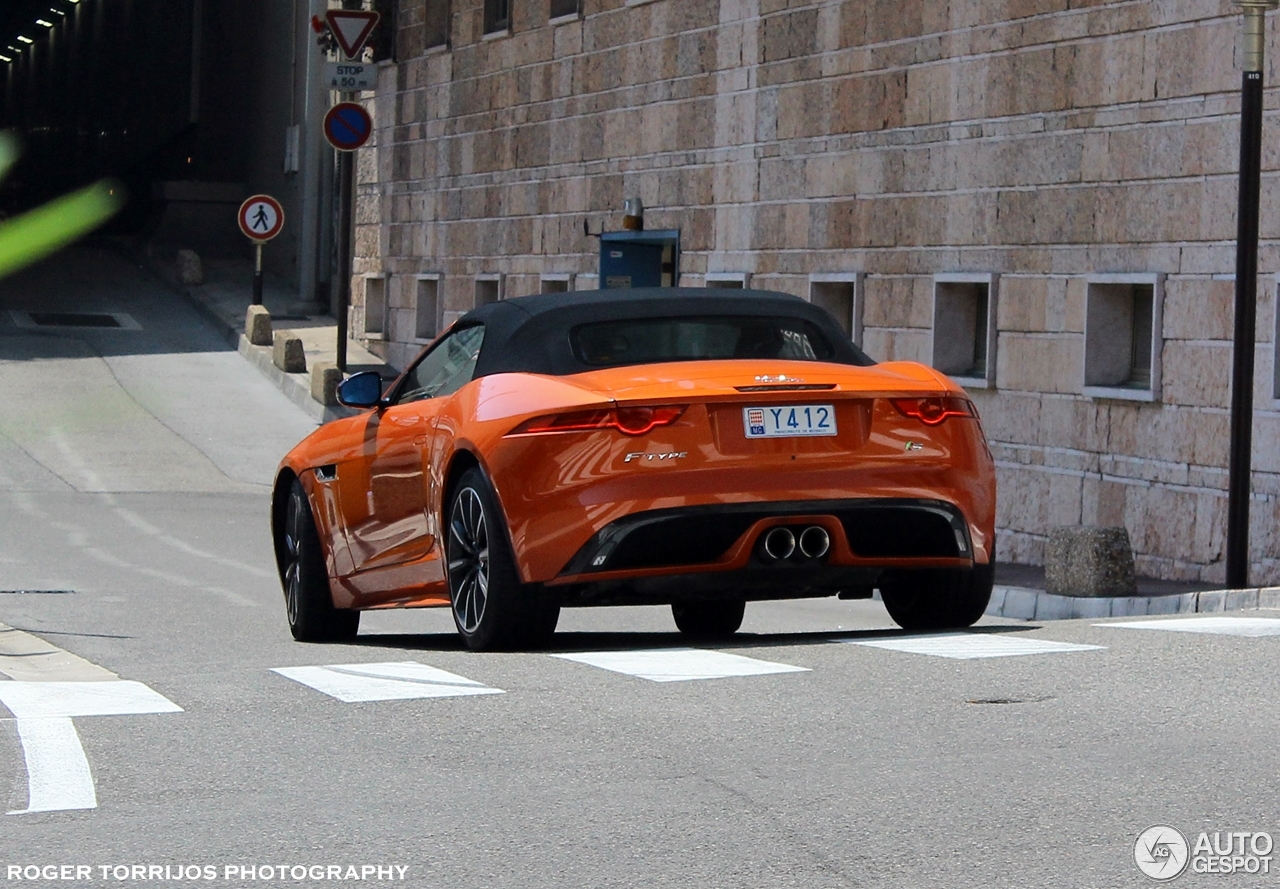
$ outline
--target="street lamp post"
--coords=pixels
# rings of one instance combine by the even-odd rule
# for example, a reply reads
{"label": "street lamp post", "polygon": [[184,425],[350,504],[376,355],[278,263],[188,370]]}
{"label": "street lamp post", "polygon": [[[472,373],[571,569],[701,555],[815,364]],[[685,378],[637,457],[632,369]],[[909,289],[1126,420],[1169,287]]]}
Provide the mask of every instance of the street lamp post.
{"label": "street lamp post", "polygon": [[1231,431],[1229,465],[1226,584],[1232,588],[1244,588],[1248,582],[1249,553],[1248,549],[1255,337],[1262,115],[1263,111],[1263,70],[1266,12],[1280,5],[1280,0],[1236,0],[1244,15],[1243,67],[1241,102],[1240,159],[1231,410]]}

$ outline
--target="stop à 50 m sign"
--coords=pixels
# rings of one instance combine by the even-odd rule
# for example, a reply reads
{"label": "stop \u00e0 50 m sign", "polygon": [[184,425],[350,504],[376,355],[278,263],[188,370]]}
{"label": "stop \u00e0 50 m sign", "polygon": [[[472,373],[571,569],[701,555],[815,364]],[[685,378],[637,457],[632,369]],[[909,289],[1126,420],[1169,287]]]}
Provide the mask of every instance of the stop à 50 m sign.
{"label": "stop \u00e0 50 m sign", "polygon": [[325,82],[329,89],[341,91],[355,91],[372,90],[376,88],[377,65],[354,62],[328,62],[325,67]]}

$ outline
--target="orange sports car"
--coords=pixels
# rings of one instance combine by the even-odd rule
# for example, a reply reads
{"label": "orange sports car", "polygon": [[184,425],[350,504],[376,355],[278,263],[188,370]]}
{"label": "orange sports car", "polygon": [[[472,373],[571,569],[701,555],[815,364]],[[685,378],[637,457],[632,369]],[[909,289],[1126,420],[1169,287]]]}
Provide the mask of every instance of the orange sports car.
{"label": "orange sports car", "polygon": [[484,305],[462,317],[432,343],[384,393],[376,373],[355,374],[338,389],[341,403],[367,410],[320,427],[283,458],[271,504],[275,550],[292,634],[298,640],[338,640],[356,635],[361,609],[449,606],[465,645],[475,650],[544,644],[554,632],[561,607],[643,603],[670,605],[679,630],[695,638],[727,637],[740,628],[746,601],[824,596],[867,599],[877,587],[892,618],[907,629],[969,626],[984,613],[993,584],[995,485],[993,462],[974,407],[954,381],[912,361],[876,364],[851,343],[831,315],[799,298],[771,292],[665,288],[544,294]]}

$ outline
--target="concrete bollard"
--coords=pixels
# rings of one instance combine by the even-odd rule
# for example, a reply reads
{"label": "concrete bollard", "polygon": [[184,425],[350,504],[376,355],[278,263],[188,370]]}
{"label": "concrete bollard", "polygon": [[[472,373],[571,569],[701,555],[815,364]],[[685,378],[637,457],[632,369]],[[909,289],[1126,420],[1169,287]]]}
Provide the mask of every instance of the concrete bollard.
{"label": "concrete bollard", "polygon": [[270,314],[264,306],[258,305],[250,305],[246,313],[244,334],[251,344],[261,346],[269,346],[273,344],[272,324]]}
{"label": "concrete bollard", "polygon": [[323,405],[338,405],[336,394],[337,386],[343,380],[343,375],[334,362],[316,362],[311,369],[311,397]]}
{"label": "concrete bollard", "polygon": [[179,249],[177,253],[178,270],[181,283],[185,285],[198,285],[203,283],[203,272],[201,259],[195,251],[188,249]]}
{"label": "concrete bollard", "polygon": [[276,331],[274,335],[273,350],[273,362],[276,367],[288,373],[306,373],[306,361],[302,342],[300,338],[291,331]]}
{"label": "concrete bollard", "polygon": [[1133,553],[1127,530],[1123,527],[1063,526],[1051,529],[1046,551],[1046,591],[1053,595],[1080,597],[1129,597],[1137,594]]}

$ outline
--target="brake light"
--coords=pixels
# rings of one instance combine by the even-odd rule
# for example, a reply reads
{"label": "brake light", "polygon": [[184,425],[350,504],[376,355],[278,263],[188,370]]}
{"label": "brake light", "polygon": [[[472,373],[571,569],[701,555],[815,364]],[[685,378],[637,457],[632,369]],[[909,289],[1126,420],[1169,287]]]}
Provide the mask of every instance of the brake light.
{"label": "brake light", "polygon": [[915,398],[889,399],[896,410],[904,416],[919,420],[927,426],[938,426],[951,417],[977,417],[973,407],[967,399],[956,397],[932,397],[930,398]]}
{"label": "brake light", "polygon": [[510,435],[537,434],[605,429],[616,429],[629,436],[641,436],[658,427],[670,425],[676,422],[685,410],[687,406],[657,406],[653,407],[624,407],[615,409],[582,411],[544,416],[529,420],[512,430]]}

